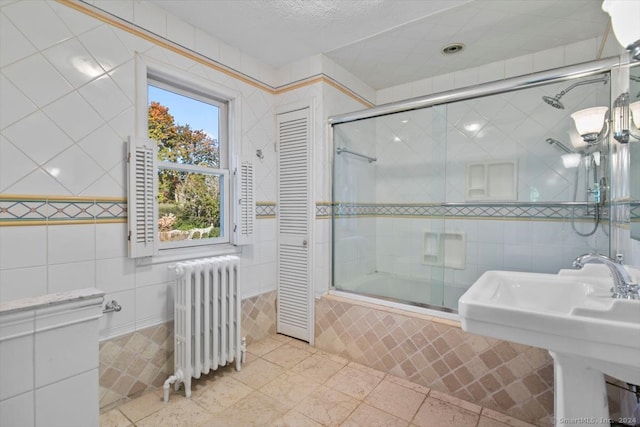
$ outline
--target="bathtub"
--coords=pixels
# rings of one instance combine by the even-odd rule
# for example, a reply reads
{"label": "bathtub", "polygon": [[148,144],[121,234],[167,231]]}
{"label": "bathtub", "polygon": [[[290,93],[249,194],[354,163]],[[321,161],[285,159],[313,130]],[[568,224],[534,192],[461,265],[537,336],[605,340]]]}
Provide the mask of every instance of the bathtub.
{"label": "bathtub", "polygon": [[424,280],[382,272],[374,272],[334,287],[331,293],[363,301],[425,314],[431,316],[442,317],[458,321],[457,306],[459,297],[467,290],[468,286],[458,285],[435,280]]}

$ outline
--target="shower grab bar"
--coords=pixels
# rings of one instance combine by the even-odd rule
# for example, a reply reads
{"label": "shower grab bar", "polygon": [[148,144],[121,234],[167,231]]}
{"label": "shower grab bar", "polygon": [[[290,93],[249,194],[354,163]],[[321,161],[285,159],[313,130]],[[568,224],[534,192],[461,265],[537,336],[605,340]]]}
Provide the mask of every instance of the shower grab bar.
{"label": "shower grab bar", "polygon": [[369,163],[376,162],[377,158],[365,155],[355,152],[351,151],[346,148],[342,147],[335,148],[338,155],[339,155],[343,153],[348,153],[368,160]]}

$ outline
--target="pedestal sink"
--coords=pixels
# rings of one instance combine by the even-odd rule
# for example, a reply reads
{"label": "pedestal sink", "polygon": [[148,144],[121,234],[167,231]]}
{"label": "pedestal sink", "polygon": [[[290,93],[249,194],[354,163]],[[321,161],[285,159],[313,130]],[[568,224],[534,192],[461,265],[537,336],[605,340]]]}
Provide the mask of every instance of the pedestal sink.
{"label": "pedestal sink", "polygon": [[[612,279],[606,266],[592,264],[578,270],[562,270],[557,274],[493,271],[485,272],[459,300],[459,313],[464,331],[548,349],[554,360],[555,378],[555,417],[557,425],[608,425],[609,414],[604,374],[635,384],[640,384],[640,301],[611,298]],[[636,283],[640,275],[640,270],[627,268]]]}

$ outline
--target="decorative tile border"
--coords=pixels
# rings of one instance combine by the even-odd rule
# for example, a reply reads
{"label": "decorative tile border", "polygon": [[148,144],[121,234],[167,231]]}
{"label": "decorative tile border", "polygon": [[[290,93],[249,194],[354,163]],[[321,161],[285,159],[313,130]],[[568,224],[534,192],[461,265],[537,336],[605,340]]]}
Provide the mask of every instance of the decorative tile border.
{"label": "decorative tile border", "polygon": [[[559,220],[570,219],[574,214],[576,219],[590,219],[592,214],[588,211],[593,207],[585,203],[570,205],[559,203],[509,203],[501,204],[495,203],[489,204],[485,203],[471,204],[381,204],[337,203],[332,206],[335,217],[367,216],[386,217],[436,217],[459,218],[514,218],[537,219],[552,219]],[[322,217],[326,215],[325,211],[331,211],[331,206],[322,205],[323,213]],[[604,211],[602,216],[608,218],[608,212]],[[317,215],[320,207],[317,203],[316,208]]]}
{"label": "decorative tile border", "polygon": [[315,212],[316,219],[326,218],[330,218],[332,213],[332,203],[330,202],[316,202],[315,211]]}
{"label": "decorative tile border", "polygon": [[[63,196],[0,195],[0,226],[51,225],[58,225],[84,223],[100,223],[127,222],[127,200],[123,198],[110,198]],[[268,219],[276,217],[276,202],[256,202],[256,219]]]}
{"label": "decorative tile border", "polygon": [[261,219],[276,218],[276,202],[256,202],[256,219]]}
{"label": "decorative tile border", "polygon": [[[588,219],[592,216],[584,210],[592,208],[586,204],[570,206],[561,203],[481,204],[450,205],[446,204],[393,204],[316,202],[315,207],[315,219],[328,219],[332,217],[332,213],[337,217],[370,216],[383,217],[433,217],[464,218],[514,218],[563,220],[571,218],[573,209],[577,219]],[[127,200],[120,198],[104,198],[86,197],[0,195],[0,226],[70,224],[92,222],[100,223],[127,222]],[[275,202],[256,202],[256,219],[272,219],[277,217],[277,207]],[[640,201],[631,201],[629,205],[630,221],[640,221]],[[608,212],[604,211],[603,217],[608,219]]]}
{"label": "decorative tile border", "polygon": [[68,224],[94,222],[98,223],[125,222],[127,217],[127,204],[126,199],[118,198],[90,198],[67,196],[32,196],[10,195],[0,195],[0,226],[7,225],[37,225]]}

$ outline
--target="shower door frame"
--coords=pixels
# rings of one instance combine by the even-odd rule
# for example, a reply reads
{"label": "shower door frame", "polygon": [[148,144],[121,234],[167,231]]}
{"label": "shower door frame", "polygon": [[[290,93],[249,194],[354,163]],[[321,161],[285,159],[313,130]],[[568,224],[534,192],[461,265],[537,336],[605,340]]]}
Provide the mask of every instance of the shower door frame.
{"label": "shower door frame", "polygon": [[[607,72],[611,73],[611,91],[609,111],[613,112],[613,102],[618,95],[629,90],[629,68],[640,61],[633,61],[629,54],[616,56],[500,80],[380,105],[372,108],[329,117],[328,123],[331,128],[329,134],[329,148],[332,154],[331,158],[332,180],[335,176],[335,166],[334,125],[346,123],[446,104],[457,101],[461,101],[576,79]],[[614,177],[616,184],[613,189],[609,215],[610,221],[609,256],[628,253],[630,246],[628,203],[625,210],[624,198],[629,189],[629,148],[614,140],[611,131],[608,136],[611,153],[616,159],[610,163],[610,177]],[[331,230],[330,263],[331,291],[335,290],[334,263],[334,249],[335,239],[333,225]],[[335,188],[332,182],[332,226],[335,220]]]}

